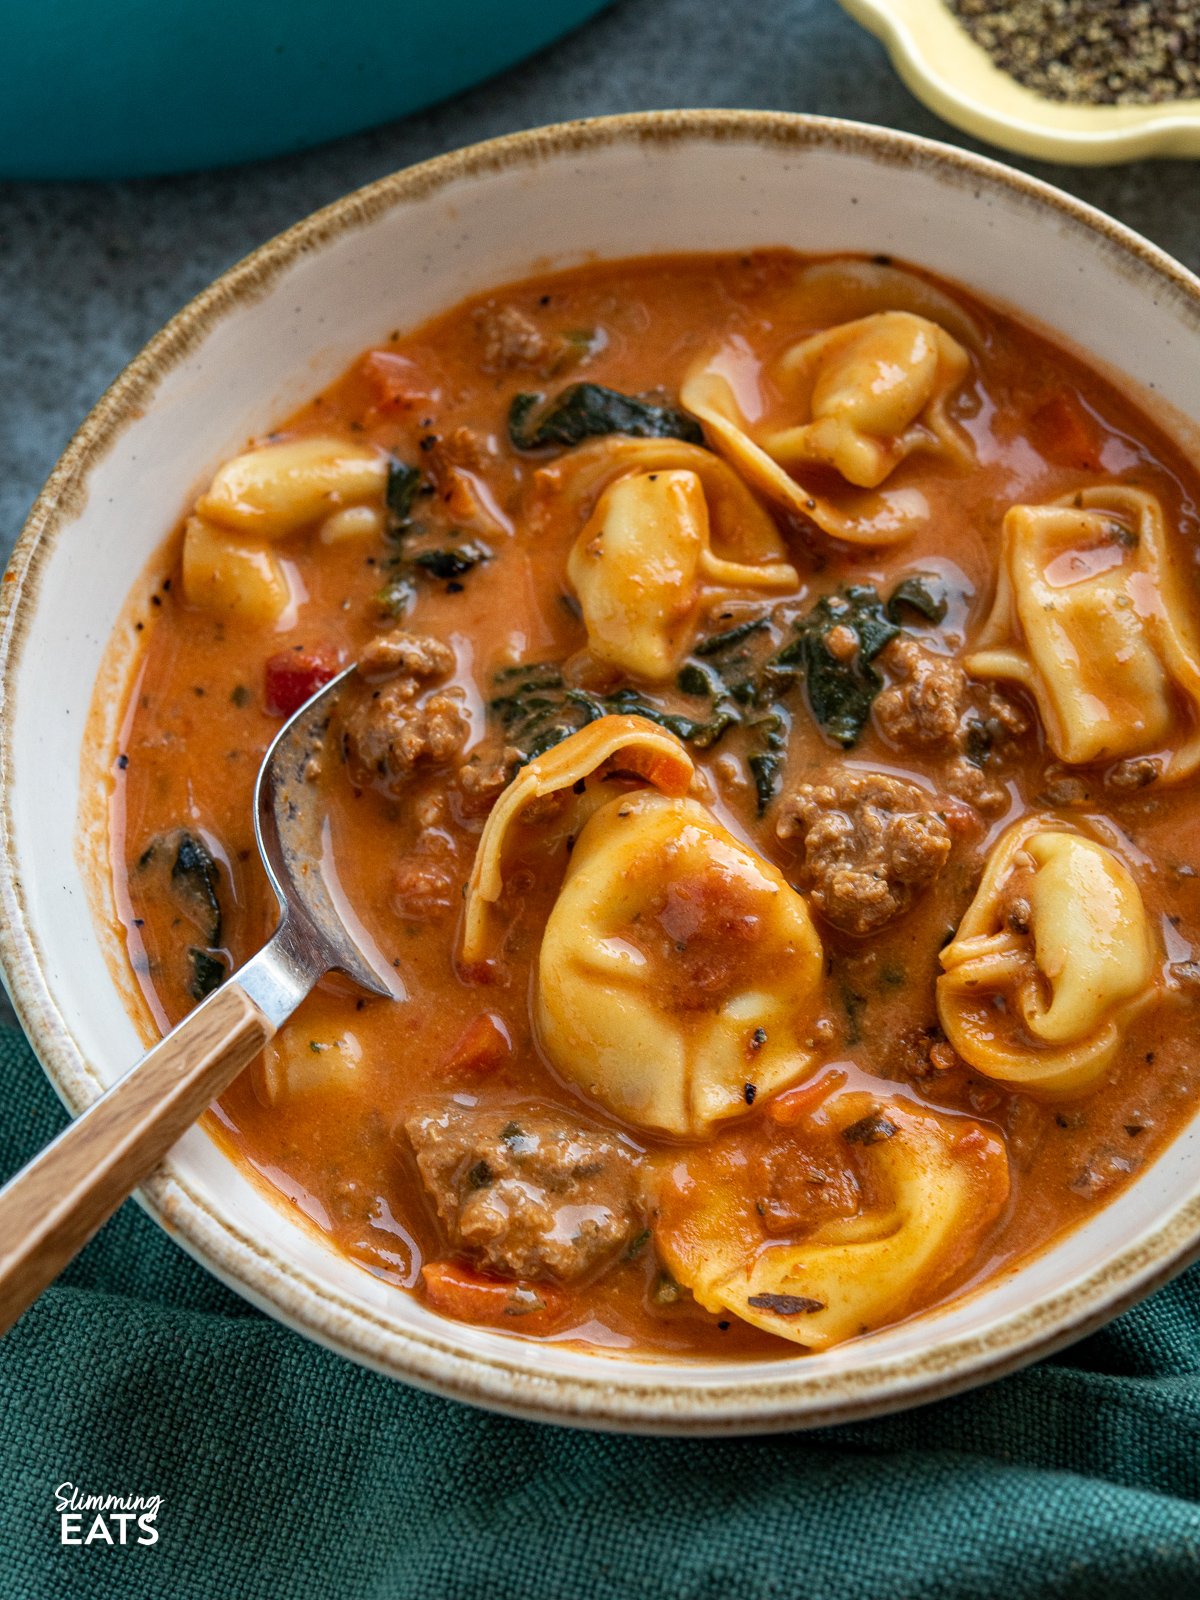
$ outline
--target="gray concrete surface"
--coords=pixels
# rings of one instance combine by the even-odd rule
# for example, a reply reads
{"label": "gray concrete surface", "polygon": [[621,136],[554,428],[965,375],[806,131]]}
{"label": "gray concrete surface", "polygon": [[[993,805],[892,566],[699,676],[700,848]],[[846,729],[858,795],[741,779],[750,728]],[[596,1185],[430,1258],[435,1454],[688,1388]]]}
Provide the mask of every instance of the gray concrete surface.
{"label": "gray concrete surface", "polygon": [[[611,10],[534,59],[449,104],[298,156],[212,173],[120,184],[0,185],[0,553],[7,555],[30,503],[76,424],[116,373],[158,327],[196,291],[262,240],[347,190],[435,153],[508,131],[574,116],[677,106],[772,108],[853,117],[971,145],[912,98],[891,70],[881,46],[827,0],[618,0]],[[1125,220],[1194,267],[1200,267],[1200,167],[1189,162],[1100,169],[1053,168],[1020,163]]]}

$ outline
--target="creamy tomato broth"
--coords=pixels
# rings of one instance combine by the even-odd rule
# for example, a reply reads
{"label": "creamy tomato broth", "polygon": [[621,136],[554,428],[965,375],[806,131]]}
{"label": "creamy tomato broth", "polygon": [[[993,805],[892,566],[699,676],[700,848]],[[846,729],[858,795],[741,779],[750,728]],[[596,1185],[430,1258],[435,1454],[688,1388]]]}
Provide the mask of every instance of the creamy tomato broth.
{"label": "creamy tomato broth", "polygon": [[369,999],[331,976],[211,1113],[211,1129],[234,1156],[363,1268],[453,1316],[529,1337],[714,1357],[818,1350],[924,1309],[1011,1266],[1105,1204],[1161,1149],[1193,1107],[1198,883],[1195,473],[1179,451],[1115,388],[1039,335],[930,276],[889,263],[761,253],[609,263],[504,288],[384,340],[303,410],[221,469],[164,551],[113,780],[113,863],[132,964],[158,1024],[171,1025],[269,936],[275,912],[252,844],[251,793],[256,766],[283,717],[343,664],[361,664],[310,781],[347,895],[404,986],[403,1002]]}

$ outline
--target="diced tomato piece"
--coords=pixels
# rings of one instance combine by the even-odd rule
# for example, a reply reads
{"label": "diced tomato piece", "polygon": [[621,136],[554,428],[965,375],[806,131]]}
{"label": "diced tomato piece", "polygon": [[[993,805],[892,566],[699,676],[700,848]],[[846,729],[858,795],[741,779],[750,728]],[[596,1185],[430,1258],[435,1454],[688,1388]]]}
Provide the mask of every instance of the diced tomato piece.
{"label": "diced tomato piece", "polygon": [[1083,470],[1096,471],[1101,470],[1103,441],[1098,425],[1079,399],[1070,390],[1061,390],[1054,394],[1037,408],[1031,419],[1031,432],[1033,441],[1041,454],[1054,463]]}
{"label": "diced tomato piece", "polygon": [[265,664],[264,696],[267,709],[271,714],[287,717],[293,714],[322,687],[337,674],[339,667],[332,651],[322,649],[313,651],[283,651],[271,656]]}
{"label": "diced tomato piece", "polygon": [[428,1303],[436,1311],[463,1321],[512,1327],[516,1331],[536,1332],[559,1317],[566,1306],[565,1297],[560,1289],[544,1282],[524,1283],[485,1274],[458,1261],[434,1261],[422,1266],[421,1275]]}
{"label": "diced tomato piece", "polygon": [[766,1109],[773,1121],[782,1126],[794,1126],[806,1118],[832,1093],[844,1085],[848,1076],[841,1069],[834,1069],[813,1082],[801,1085],[779,1095],[770,1101]]}
{"label": "diced tomato piece", "polygon": [[479,1075],[495,1070],[512,1052],[511,1037],[502,1018],[493,1012],[483,1012],[471,1022],[455,1044],[443,1064],[444,1071],[451,1074],[464,1073]]}
{"label": "diced tomato piece", "polygon": [[389,351],[375,350],[362,357],[362,371],[369,381],[378,409],[408,410],[416,406],[428,406],[433,398],[416,365],[410,358]]}

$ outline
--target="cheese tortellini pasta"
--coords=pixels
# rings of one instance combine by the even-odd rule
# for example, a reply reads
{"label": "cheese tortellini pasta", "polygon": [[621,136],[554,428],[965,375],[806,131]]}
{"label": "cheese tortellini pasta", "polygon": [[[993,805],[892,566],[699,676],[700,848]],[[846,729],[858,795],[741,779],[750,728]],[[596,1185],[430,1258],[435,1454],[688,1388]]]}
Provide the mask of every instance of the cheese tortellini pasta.
{"label": "cheese tortellini pasta", "polygon": [[965,664],[975,676],[1013,680],[1026,688],[1037,702],[1051,749],[1065,763],[1084,764],[1162,753],[1162,777],[1182,779],[1200,766],[1200,648],[1186,580],[1168,540],[1160,502],[1145,490],[1113,485],[1086,490],[1045,506],[1014,505],[1004,519],[996,599],[977,646]]}
{"label": "cheese tortellini pasta", "polygon": [[268,545],[240,539],[223,528],[194,515],[185,524],[182,558],[183,591],[189,604],[223,616],[234,616],[262,628],[282,625],[293,613],[296,601],[287,563]]}
{"label": "cheese tortellini pasta", "polygon": [[387,458],[374,448],[319,435],[263,445],[233,458],[218,470],[185,526],[183,557],[183,589],[189,603],[259,625],[280,624],[295,607],[297,596],[286,561],[273,546],[288,535],[319,525],[325,543],[379,532],[383,525],[382,503],[387,479]]}
{"label": "cheese tortellini pasta", "polygon": [[969,352],[939,324],[909,311],[887,310],[822,330],[795,343],[765,372],[740,336],[693,368],[681,388],[681,402],[699,418],[713,444],[756,490],[833,536],[855,543],[886,544],[906,537],[929,507],[923,494],[915,488],[887,482],[901,462],[916,451],[937,452],[960,464],[971,461],[970,440],[949,415],[948,405],[970,370]]}
{"label": "cheese tortellini pasta", "polygon": [[327,1091],[354,1093],[364,1077],[364,1053],[361,1039],[347,1025],[335,998],[316,991],[265,1047],[251,1078],[259,1097],[271,1106],[280,1106],[293,1099]]}
{"label": "cheese tortellini pasta", "polygon": [[732,836],[696,801],[646,790],[613,799],[592,815],[576,841],[565,881],[547,923],[539,959],[536,1010],[541,1046],[561,1074],[618,1116],[640,1127],[691,1137],[705,1136],[715,1122],[745,1112],[759,1093],[770,1094],[808,1073],[813,1057],[811,1033],[821,992],[823,953],[804,900],[771,864]]}
{"label": "cheese tortellini pasta", "polygon": [[507,852],[521,828],[523,815],[533,802],[570,793],[611,764],[623,774],[640,778],[673,796],[686,795],[695,773],[691,758],[676,736],[633,714],[602,717],[526,764],[502,793],[491,812],[479,842],[467,886],[460,956],[469,966],[487,961],[493,953],[496,933],[495,907],[503,892]]}
{"label": "cheese tortellini pasta", "polygon": [[827,1099],[801,1129],[765,1129],[755,1143],[739,1135],[661,1162],[654,1190],[656,1248],[669,1271],[711,1313],[728,1313],[816,1352],[902,1316],[968,1263],[1008,1197],[1008,1171],[1003,1142],[973,1120],[858,1091]]}
{"label": "cheese tortellini pasta", "polygon": [[1140,892],[1130,870],[1110,848],[1051,819],[1034,816],[1014,825],[994,847],[978,891],[952,942],[940,954],[944,971],[937,983],[937,1011],[948,1040],[968,1065],[985,1075],[1029,1089],[1068,1094],[1088,1090],[1111,1063],[1128,1022],[1157,994],[1159,979],[1156,943]]}
{"label": "cheese tortellini pasta", "polygon": [[577,451],[571,461],[542,470],[542,490],[562,490],[568,505],[586,517],[568,558],[567,575],[579,599],[593,656],[613,667],[654,682],[670,678],[689,647],[703,593],[744,590],[772,592],[795,590],[799,581],[773,521],[733,471],[710,452],[678,440],[612,439],[596,442]]}

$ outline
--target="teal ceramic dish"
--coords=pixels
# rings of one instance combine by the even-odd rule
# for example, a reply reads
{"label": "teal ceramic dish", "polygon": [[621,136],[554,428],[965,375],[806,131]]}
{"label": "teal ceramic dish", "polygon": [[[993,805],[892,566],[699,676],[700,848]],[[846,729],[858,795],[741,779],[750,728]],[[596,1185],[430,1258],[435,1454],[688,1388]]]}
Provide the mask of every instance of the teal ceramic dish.
{"label": "teal ceramic dish", "polygon": [[528,56],[602,9],[609,0],[518,0],[361,0],[351,8],[331,0],[292,0],[287,4],[240,0],[52,0],[45,4],[6,5],[0,52],[0,177],[19,179],[85,179],[142,176],[231,164],[294,151],[384,122],[451,96]]}

